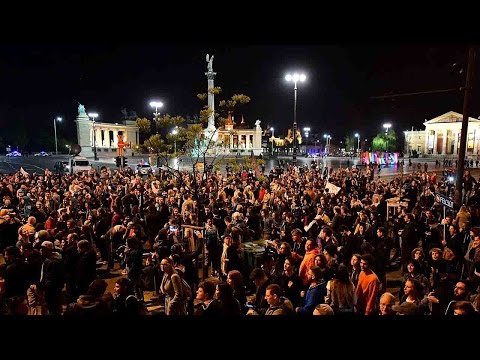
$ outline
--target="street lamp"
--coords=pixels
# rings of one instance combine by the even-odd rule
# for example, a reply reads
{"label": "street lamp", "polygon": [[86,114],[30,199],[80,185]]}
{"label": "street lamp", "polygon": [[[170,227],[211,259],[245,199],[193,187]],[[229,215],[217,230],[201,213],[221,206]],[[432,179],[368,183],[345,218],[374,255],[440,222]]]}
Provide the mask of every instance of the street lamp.
{"label": "street lamp", "polygon": [[305,137],[305,153],[307,153],[307,150],[306,145],[308,145],[308,139],[310,131],[311,130],[310,127],[304,127],[303,129]]}
{"label": "street lamp", "polygon": [[92,126],[93,132],[93,144],[94,160],[98,160],[97,154],[96,143],[96,135],[95,122],[95,118],[98,117],[98,113],[89,113],[88,116],[92,118],[92,122],[93,122]]}
{"label": "street lamp", "polygon": [[330,145],[331,135],[325,134],[322,136],[326,139],[325,152],[326,156],[329,152],[329,149]]}
{"label": "street lamp", "polygon": [[172,131],[172,135],[175,135],[174,142],[174,152],[176,155],[177,150],[176,149],[176,136],[178,133],[178,126],[176,126]]}
{"label": "street lamp", "polygon": [[356,132],[354,136],[357,138],[357,151],[360,155],[360,135],[357,133]]}
{"label": "street lamp", "polygon": [[157,125],[159,112],[158,114],[158,108],[164,107],[162,106],[164,105],[162,102],[158,101],[151,101],[150,104],[151,107],[155,108],[155,112],[153,113],[155,121],[155,126],[157,130],[156,132],[158,133],[158,128]]}
{"label": "street lamp", "polygon": [[293,133],[293,160],[292,160],[294,167],[296,164],[296,142],[297,123],[296,114],[297,92],[297,83],[298,81],[303,82],[307,79],[305,74],[292,73],[294,74],[287,74],[285,77],[286,81],[295,83],[294,84],[294,112]]}
{"label": "street lamp", "polygon": [[272,135],[271,136],[271,151],[273,157],[274,154],[274,129],[272,126],[270,129]]}
{"label": "street lamp", "polygon": [[61,117],[57,117],[53,119],[54,123],[54,127],[55,141],[55,152],[57,156],[58,154],[58,149],[57,140],[56,123],[57,121],[61,122],[62,120],[62,118]]}
{"label": "street lamp", "polygon": [[386,130],[385,129],[386,141],[386,145],[387,149],[386,150],[388,153],[389,149],[389,140],[387,135],[388,135],[389,128],[391,128],[391,123],[384,123],[383,126]]}

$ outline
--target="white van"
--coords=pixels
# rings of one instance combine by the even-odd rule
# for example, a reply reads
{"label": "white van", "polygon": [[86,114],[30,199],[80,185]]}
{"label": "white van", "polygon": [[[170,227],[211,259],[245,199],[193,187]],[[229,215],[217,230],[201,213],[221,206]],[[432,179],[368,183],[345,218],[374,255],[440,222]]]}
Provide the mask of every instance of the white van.
{"label": "white van", "polygon": [[75,156],[71,158],[70,158],[67,166],[66,167],[66,171],[71,174],[81,172],[87,172],[92,169],[92,167],[88,159],[84,157],[80,156]]}

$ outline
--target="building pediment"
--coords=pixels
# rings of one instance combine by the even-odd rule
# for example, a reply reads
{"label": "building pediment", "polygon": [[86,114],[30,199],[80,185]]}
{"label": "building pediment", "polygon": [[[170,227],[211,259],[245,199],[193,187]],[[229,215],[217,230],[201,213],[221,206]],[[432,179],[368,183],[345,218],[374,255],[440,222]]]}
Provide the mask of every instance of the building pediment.
{"label": "building pediment", "polygon": [[[462,114],[452,111],[450,111],[446,113],[432,119],[425,122],[424,125],[438,124],[443,123],[451,123],[462,122],[463,116]],[[480,123],[480,120],[479,120],[475,118],[469,117],[469,122],[475,122]]]}

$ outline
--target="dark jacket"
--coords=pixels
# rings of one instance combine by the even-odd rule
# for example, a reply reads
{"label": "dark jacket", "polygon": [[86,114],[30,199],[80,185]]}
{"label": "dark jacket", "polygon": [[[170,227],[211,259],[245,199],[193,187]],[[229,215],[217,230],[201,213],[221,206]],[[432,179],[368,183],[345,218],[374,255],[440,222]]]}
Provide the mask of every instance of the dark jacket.
{"label": "dark jacket", "polygon": [[294,309],[292,304],[289,299],[285,298],[286,297],[281,297],[280,299],[280,303],[277,305],[270,305],[268,309],[266,310],[265,315],[289,315],[293,314]]}
{"label": "dark jacket", "polygon": [[88,288],[92,281],[96,279],[96,253],[92,250],[80,253],[76,269],[76,285],[78,294],[83,295],[87,293]]}
{"label": "dark jacket", "polygon": [[222,312],[222,305],[219,301],[214,299],[207,305],[206,306],[203,302],[195,306],[194,315],[201,315],[209,317],[215,317],[223,315]]}
{"label": "dark jacket", "polygon": [[28,280],[28,270],[25,264],[20,259],[16,259],[15,261],[7,265],[3,273],[3,277],[5,280],[5,286],[3,296],[4,298],[8,298],[18,296],[26,296],[27,290],[30,284]]}
{"label": "dark jacket", "polygon": [[62,260],[62,256],[58,253],[54,252],[50,256],[50,257],[45,259],[42,265],[42,275],[40,285],[45,291],[50,292],[61,292],[64,286],[65,282],[65,268]]}
{"label": "dark jacket", "polygon": [[[277,284],[282,288],[284,292],[284,296],[290,301],[293,306],[300,306],[301,300],[300,293],[303,287],[302,281],[299,276],[295,272],[290,278],[284,272],[272,281]],[[293,284],[289,287],[288,285],[291,280]]]}

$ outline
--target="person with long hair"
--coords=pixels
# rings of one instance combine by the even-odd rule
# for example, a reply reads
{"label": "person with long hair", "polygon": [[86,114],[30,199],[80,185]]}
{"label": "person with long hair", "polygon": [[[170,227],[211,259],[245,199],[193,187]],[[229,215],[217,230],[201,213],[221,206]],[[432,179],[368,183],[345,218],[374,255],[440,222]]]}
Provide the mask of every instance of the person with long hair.
{"label": "person with long hair", "polygon": [[233,288],[225,282],[221,282],[216,285],[215,295],[215,299],[221,303],[221,315],[228,316],[236,316],[242,314],[241,306],[238,300],[234,297]]}
{"label": "person with long hair", "polygon": [[247,301],[245,287],[243,279],[241,272],[237,270],[232,270],[228,272],[226,281],[228,285],[232,288],[233,292],[233,296],[237,299],[240,304],[242,310],[242,314],[246,312],[246,305]]}
{"label": "person with long hair", "polygon": [[336,315],[341,314],[354,314],[354,306],[356,305],[357,299],[355,292],[355,287],[352,281],[350,280],[348,268],[344,264],[340,264],[335,275],[334,275],[332,280],[328,281],[326,288],[327,288],[327,292],[326,303],[330,305],[334,311]]}

